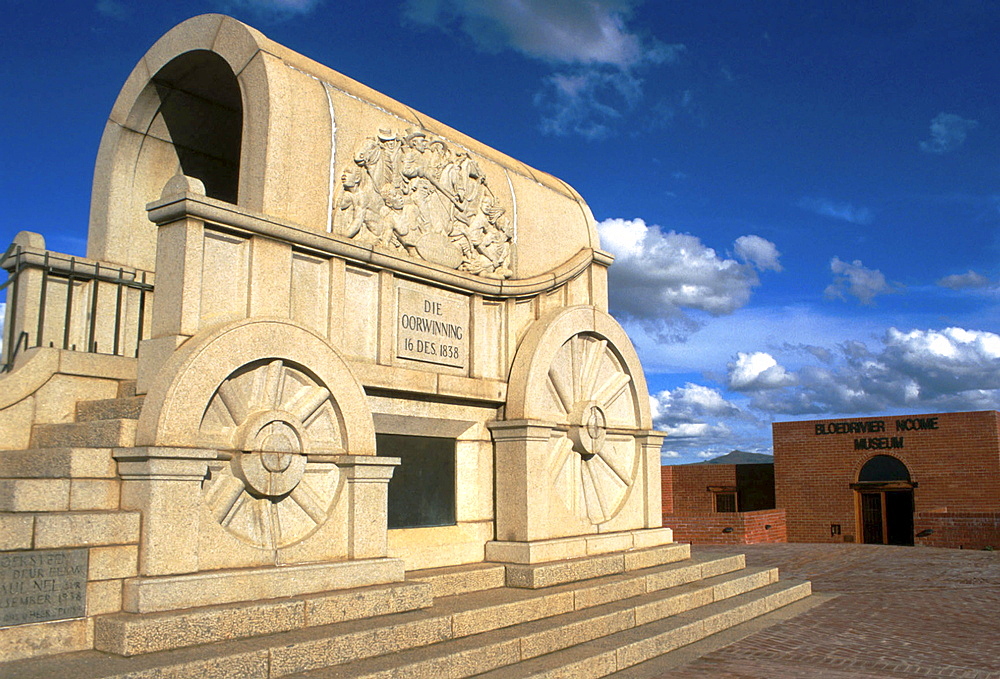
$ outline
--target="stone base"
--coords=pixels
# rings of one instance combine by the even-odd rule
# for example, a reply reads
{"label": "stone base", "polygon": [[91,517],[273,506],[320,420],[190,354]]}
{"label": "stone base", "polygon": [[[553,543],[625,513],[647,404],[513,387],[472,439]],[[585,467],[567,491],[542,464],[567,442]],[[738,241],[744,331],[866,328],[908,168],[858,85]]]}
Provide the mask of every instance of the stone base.
{"label": "stone base", "polygon": [[310,594],[334,590],[404,581],[404,563],[401,559],[377,558],[338,562],[215,571],[173,576],[131,578],[125,581],[122,607],[125,612],[144,613]]}
{"label": "stone base", "polygon": [[485,546],[486,561],[513,564],[534,564],[599,555],[658,546],[673,543],[671,528],[654,528],[618,532],[523,542],[503,541],[490,541]]}

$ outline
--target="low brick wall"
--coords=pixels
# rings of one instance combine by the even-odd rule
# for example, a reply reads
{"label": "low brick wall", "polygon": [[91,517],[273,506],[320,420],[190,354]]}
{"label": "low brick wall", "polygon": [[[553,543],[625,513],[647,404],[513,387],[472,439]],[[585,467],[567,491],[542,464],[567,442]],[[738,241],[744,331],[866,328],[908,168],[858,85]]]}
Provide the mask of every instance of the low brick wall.
{"label": "low brick wall", "polygon": [[[672,529],[674,541],[696,544],[734,545],[765,543],[787,543],[786,517],[784,508],[747,512],[698,514],[663,514],[663,525]],[[723,532],[728,528],[732,528],[732,532]]]}
{"label": "low brick wall", "polygon": [[[1000,548],[1000,512],[919,512],[914,515],[915,544],[922,546],[971,549]],[[928,530],[933,531],[930,535],[919,537],[920,532]]]}

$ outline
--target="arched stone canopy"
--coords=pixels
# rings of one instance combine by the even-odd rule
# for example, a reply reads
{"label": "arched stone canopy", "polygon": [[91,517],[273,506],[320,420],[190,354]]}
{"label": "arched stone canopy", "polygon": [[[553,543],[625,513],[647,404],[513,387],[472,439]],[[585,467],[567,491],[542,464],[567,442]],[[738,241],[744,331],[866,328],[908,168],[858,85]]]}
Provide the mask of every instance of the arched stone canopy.
{"label": "arched stone canopy", "polygon": [[[477,167],[470,173],[490,187],[491,197],[482,204],[489,215],[504,214],[517,246],[516,254],[496,269],[514,280],[546,273],[584,250],[600,248],[595,222],[584,200],[564,182],[531,168],[393,100],[273,42],[254,29],[223,15],[201,15],[176,26],[154,45],[134,69],[118,98],[104,130],[95,171],[87,256],[152,271],[155,264],[155,227],[146,221],[145,204],[158,198],[165,182],[178,171],[204,181],[209,196],[232,202],[245,210],[290,221],[314,231],[338,234],[333,217],[340,216],[345,172],[353,168],[365,144],[387,133],[401,139],[422,131],[430,142],[440,141],[456,154],[468,154]],[[207,81],[225,94],[202,105],[223,135],[206,147],[169,103],[188,93],[199,94]],[[555,241],[547,235],[556,224],[561,236]]]}

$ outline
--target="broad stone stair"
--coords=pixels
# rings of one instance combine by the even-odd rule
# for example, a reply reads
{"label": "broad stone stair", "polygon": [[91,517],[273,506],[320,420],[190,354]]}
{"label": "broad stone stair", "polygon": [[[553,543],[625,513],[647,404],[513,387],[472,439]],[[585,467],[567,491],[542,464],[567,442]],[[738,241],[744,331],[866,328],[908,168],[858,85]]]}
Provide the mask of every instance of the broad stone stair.
{"label": "broad stone stair", "polygon": [[128,380],[119,383],[118,398],[93,401],[83,401],[76,403],[76,422],[55,424],[37,424],[32,427],[31,448],[109,448],[134,446],[136,426],[144,397],[135,395],[135,381]]}
{"label": "broad stone stair", "polygon": [[[746,569],[743,557],[690,558],[688,545],[668,545],[635,552],[648,567],[532,590],[504,585],[510,575],[502,565],[484,564],[410,573],[405,583],[276,600],[145,615],[118,613],[97,619],[94,636],[98,647],[131,657],[91,651],[0,665],[0,677],[36,678],[58,676],[86,679],[146,679],[188,676],[237,677],[366,677],[384,679],[391,677],[602,677],[653,658],[810,595],[809,583],[778,582],[776,569]],[[569,562],[585,571],[597,556]]]}

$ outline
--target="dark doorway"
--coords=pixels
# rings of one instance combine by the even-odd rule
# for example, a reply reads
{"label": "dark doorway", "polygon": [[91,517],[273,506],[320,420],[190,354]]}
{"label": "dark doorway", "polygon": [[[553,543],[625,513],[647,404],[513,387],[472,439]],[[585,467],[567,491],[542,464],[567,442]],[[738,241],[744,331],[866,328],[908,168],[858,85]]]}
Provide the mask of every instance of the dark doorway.
{"label": "dark doorway", "polygon": [[862,541],[867,544],[914,545],[913,490],[917,485],[911,482],[908,470],[900,460],[891,456],[881,455],[872,458],[862,467],[856,484],[851,487],[858,492]]}

